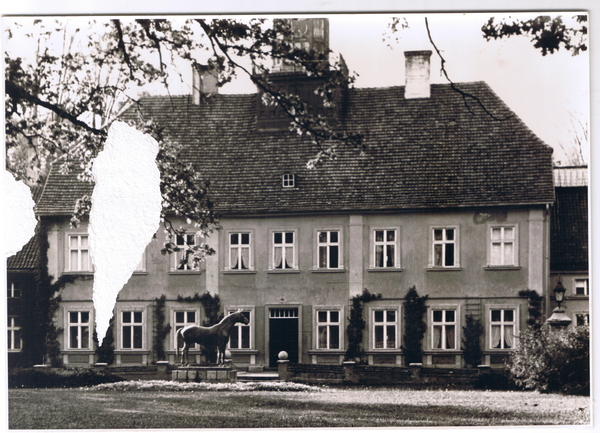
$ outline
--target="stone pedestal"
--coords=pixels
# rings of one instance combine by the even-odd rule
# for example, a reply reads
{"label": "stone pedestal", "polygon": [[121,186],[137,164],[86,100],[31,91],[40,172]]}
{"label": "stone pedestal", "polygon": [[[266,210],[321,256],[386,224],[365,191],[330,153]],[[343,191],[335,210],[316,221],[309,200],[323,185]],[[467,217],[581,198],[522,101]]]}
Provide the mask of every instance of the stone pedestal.
{"label": "stone pedestal", "polygon": [[179,382],[197,382],[220,383],[237,383],[237,372],[230,367],[204,366],[188,366],[186,367],[180,367],[172,371],[172,381]]}

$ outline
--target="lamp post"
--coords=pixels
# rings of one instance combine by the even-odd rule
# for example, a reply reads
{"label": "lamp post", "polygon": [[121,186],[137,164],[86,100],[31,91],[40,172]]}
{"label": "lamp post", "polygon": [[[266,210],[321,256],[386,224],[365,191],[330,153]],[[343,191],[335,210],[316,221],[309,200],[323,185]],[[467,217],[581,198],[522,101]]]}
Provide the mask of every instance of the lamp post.
{"label": "lamp post", "polygon": [[567,326],[573,321],[565,314],[565,310],[560,306],[564,300],[564,295],[566,291],[560,279],[554,289],[555,299],[558,305],[553,311],[552,316],[546,321],[554,328],[560,329]]}

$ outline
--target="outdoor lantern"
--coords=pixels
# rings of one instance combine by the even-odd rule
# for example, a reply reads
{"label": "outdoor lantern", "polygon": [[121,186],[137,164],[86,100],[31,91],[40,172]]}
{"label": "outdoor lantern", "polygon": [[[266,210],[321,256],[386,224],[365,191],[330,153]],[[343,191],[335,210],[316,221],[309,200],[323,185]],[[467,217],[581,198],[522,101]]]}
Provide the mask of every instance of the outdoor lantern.
{"label": "outdoor lantern", "polygon": [[564,299],[564,295],[566,291],[561,281],[559,280],[555,288],[554,289],[555,299],[558,305],[559,309]]}
{"label": "outdoor lantern", "polygon": [[566,291],[560,279],[554,289],[555,299],[558,305],[554,310],[551,316],[547,321],[552,327],[557,328],[562,328],[567,326],[573,321],[565,313],[564,309],[561,308],[561,305],[564,300],[564,295]]}

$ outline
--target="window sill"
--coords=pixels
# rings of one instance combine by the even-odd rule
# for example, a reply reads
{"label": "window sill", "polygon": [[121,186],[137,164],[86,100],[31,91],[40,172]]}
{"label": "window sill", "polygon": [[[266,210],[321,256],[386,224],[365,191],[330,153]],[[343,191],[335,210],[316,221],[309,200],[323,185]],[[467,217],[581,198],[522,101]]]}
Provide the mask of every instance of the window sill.
{"label": "window sill", "polygon": [[521,270],[521,266],[485,266],[483,269],[486,271],[502,271],[509,270],[507,271]]}
{"label": "window sill", "polygon": [[203,271],[169,271],[168,274],[171,275],[201,275]]}
{"label": "window sill", "polygon": [[281,270],[272,269],[265,271],[269,274],[299,274],[301,270],[297,269],[283,269]]}
{"label": "window sill", "polygon": [[[135,353],[136,354],[148,354],[151,352],[147,349],[143,349],[137,348],[135,349],[115,349],[114,352],[116,354],[121,354],[119,355]],[[94,353],[96,352],[91,352]]]}
{"label": "window sill", "polygon": [[395,268],[389,267],[391,268],[369,268],[368,267],[367,272],[376,272],[374,273],[381,272],[402,272],[403,270],[403,268]]}
{"label": "window sill", "polygon": [[424,350],[424,354],[434,355],[441,354],[449,354],[458,355],[463,353],[463,351],[458,349],[431,349],[427,350]]}
{"label": "window sill", "polygon": [[241,274],[256,274],[256,270],[248,269],[250,270],[224,270],[223,269],[222,274],[228,275]]}
{"label": "window sill", "polygon": [[258,350],[252,349],[232,349],[228,348],[232,355],[254,355],[258,354]]}
{"label": "window sill", "polygon": [[314,269],[310,271],[313,273],[343,273],[347,271],[343,268],[334,268],[330,269],[324,268],[317,268],[319,269]]}
{"label": "window sill", "polygon": [[133,275],[147,275],[150,273],[147,271],[135,271],[134,270]]}
{"label": "window sill", "polygon": [[309,355],[345,355],[346,351],[342,349],[313,349],[308,351]]}
{"label": "window sill", "polygon": [[461,271],[464,269],[461,267],[429,267],[425,269],[428,272],[442,272],[457,271]]}

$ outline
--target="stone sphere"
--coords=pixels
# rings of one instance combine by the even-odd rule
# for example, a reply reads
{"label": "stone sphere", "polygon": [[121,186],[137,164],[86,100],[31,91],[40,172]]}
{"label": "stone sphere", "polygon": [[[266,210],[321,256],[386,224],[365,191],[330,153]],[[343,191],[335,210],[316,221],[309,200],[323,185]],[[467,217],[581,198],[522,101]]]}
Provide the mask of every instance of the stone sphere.
{"label": "stone sphere", "polygon": [[288,358],[288,353],[285,351],[280,351],[278,355],[279,360],[287,360]]}
{"label": "stone sphere", "polygon": [[226,349],[224,355],[225,358],[227,359],[231,359],[232,357],[230,350]]}

